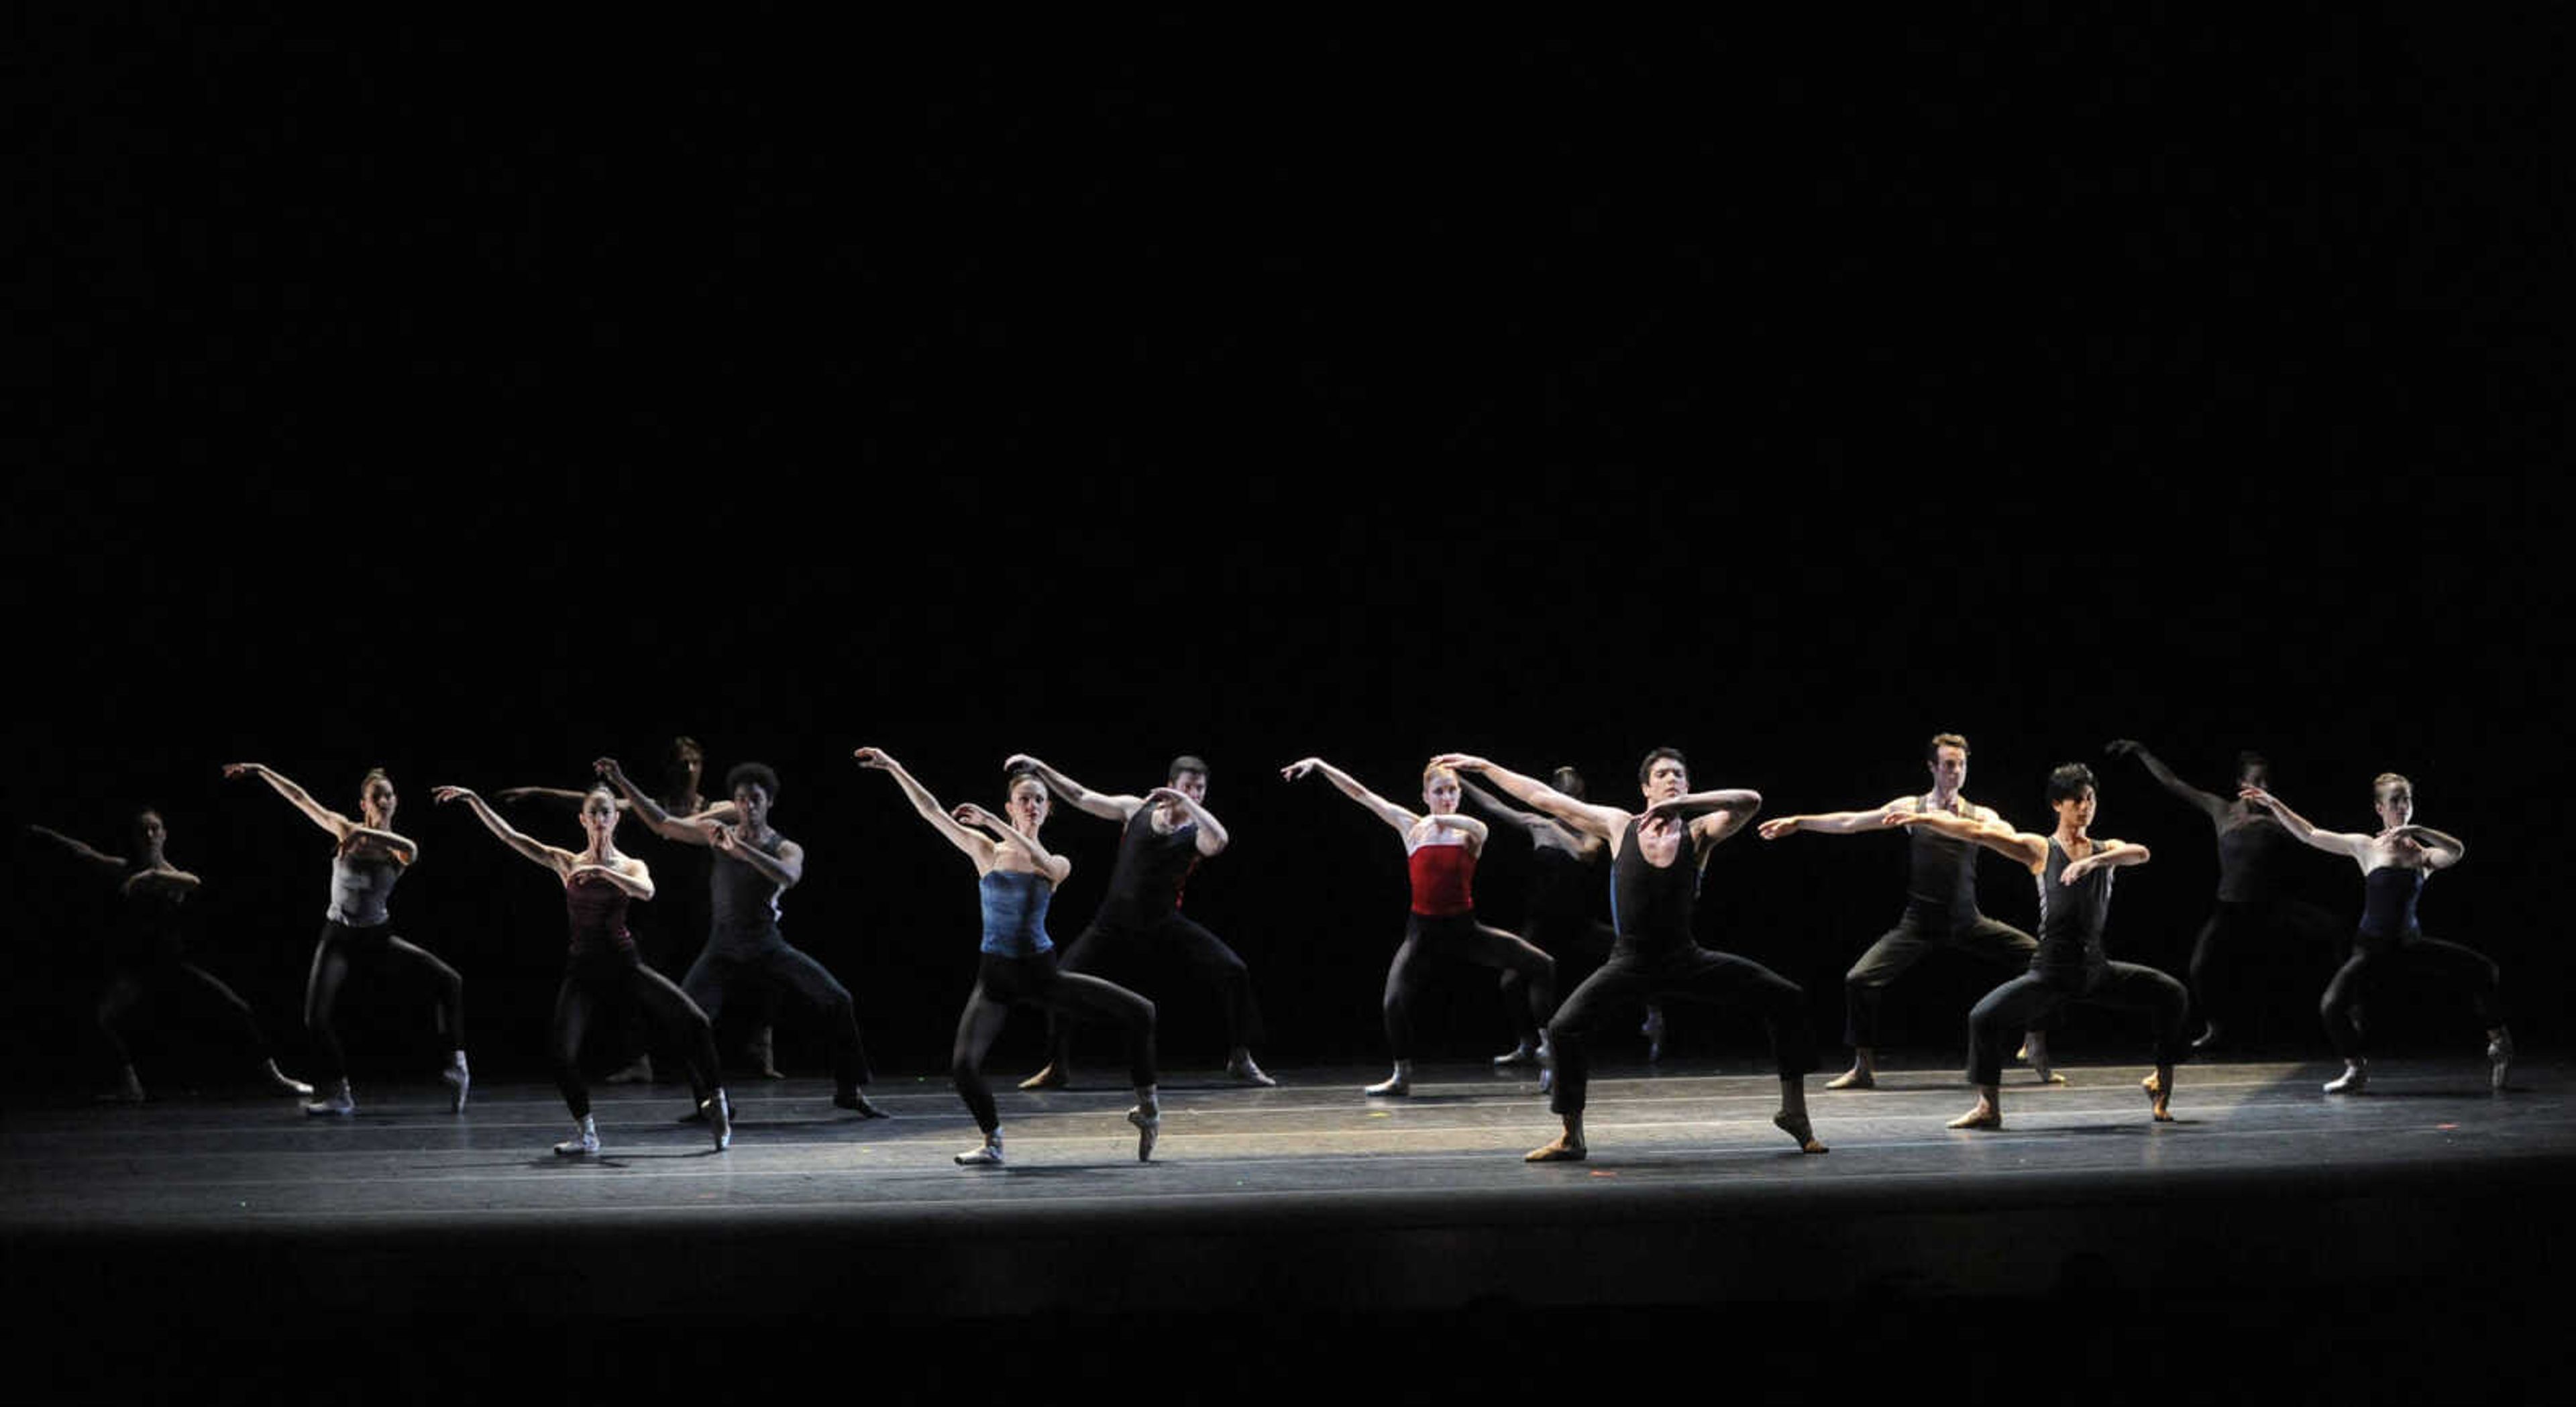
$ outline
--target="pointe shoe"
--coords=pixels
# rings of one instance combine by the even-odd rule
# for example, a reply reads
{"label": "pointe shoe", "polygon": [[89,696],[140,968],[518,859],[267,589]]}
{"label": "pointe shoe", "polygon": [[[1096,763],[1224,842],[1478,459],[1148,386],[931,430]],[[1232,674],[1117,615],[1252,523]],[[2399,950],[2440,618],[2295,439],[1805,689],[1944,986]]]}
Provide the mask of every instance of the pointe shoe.
{"label": "pointe shoe", "polygon": [[1410,1089],[1409,1079],[1403,1071],[1397,1071],[1384,1081],[1364,1087],[1364,1095],[1375,1097],[1409,1097]]}
{"label": "pointe shoe", "polygon": [[2486,1053],[2491,1066],[2490,1077],[2490,1087],[2492,1092],[2504,1092],[2507,1088],[2508,1069],[2515,1052],[2509,1032],[2500,1034],[2490,1041]]}
{"label": "pointe shoe", "polygon": [[2169,1109],[2169,1093],[2152,1070],[2141,1082],[2141,1088],[2150,1096],[2152,1118],[2158,1122],[2173,1122]]}
{"label": "pointe shoe", "polygon": [[1138,1158],[1140,1163],[1149,1161],[1158,1140],[1161,1123],[1159,1108],[1148,1109],[1143,1105],[1132,1107],[1126,1115],[1127,1120],[1137,1128],[1139,1133]]}
{"label": "pointe shoe", "polygon": [[460,1049],[453,1053],[452,1062],[441,1072],[440,1078],[451,1088],[451,1113],[461,1114],[465,1110],[470,1082],[470,1078],[465,1053]]}
{"label": "pointe shoe", "polygon": [[1981,1104],[1967,1113],[1947,1123],[1946,1127],[1953,1129],[1998,1129],[2003,1127],[1999,1109]]}
{"label": "pointe shoe", "polygon": [[604,1077],[603,1083],[612,1085],[631,1084],[650,1084],[654,1077],[650,1056],[641,1054],[629,1065]]}
{"label": "pointe shoe", "polygon": [[1791,1136],[1800,1146],[1802,1152],[1813,1155],[1827,1153],[1830,1149],[1814,1136],[1811,1122],[1806,1116],[1794,1116],[1784,1111],[1775,1115],[1773,1122],[1775,1126]]}
{"label": "pointe shoe", "polygon": [[1031,1091],[1066,1088],[1071,1084],[1069,1066],[1051,1063],[1035,1074],[1020,1082],[1017,1088],[1024,1091]]}
{"label": "pointe shoe", "polygon": [[313,1095],[314,1089],[310,1084],[293,1078],[280,1070],[273,1058],[263,1063],[262,1071],[274,1092],[308,1098]]}
{"label": "pointe shoe", "polygon": [[2323,1092],[2329,1094],[2357,1094],[2364,1091],[2367,1081],[2366,1063],[2362,1061],[2348,1061],[2344,1072],[2340,1077],[2323,1085]]}
{"label": "pointe shoe", "polygon": [[733,1134],[729,1097],[725,1090],[718,1087],[703,1107],[712,1138],[715,1151],[727,1151]]}
{"label": "pointe shoe", "polygon": [[553,1145],[553,1151],[556,1155],[566,1157],[578,1157],[595,1155],[601,1150],[593,1115],[584,1115],[577,1122],[576,1134],[574,1138]]}
{"label": "pointe shoe", "polygon": [[1276,1087],[1277,1081],[1262,1071],[1249,1053],[1244,1052],[1231,1059],[1226,1068],[1227,1075],[1241,1083],[1262,1087]]}
{"label": "pointe shoe", "polygon": [[1562,1135],[1557,1139],[1524,1155],[1524,1162],[1537,1163],[1586,1160],[1588,1149],[1582,1141]]}
{"label": "pointe shoe", "polygon": [[1492,1065],[1497,1069],[1506,1069],[1535,1066],[1539,1060],[1538,1047],[1524,1041],[1510,1051],[1493,1058]]}
{"label": "pointe shoe", "polygon": [[1001,1132],[998,1128],[986,1135],[983,1143],[975,1149],[953,1155],[953,1161],[960,1166],[989,1166],[996,1167],[1004,1165],[1003,1141]]}
{"label": "pointe shoe", "polygon": [[1851,1069],[1829,1081],[1825,1087],[1830,1090],[1871,1089],[1875,1087],[1874,1071],[1856,1065]]}
{"label": "pointe shoe", "polygon": [[836,1107],[857,1112],[867,1119],[889,1118],[890,1114],[882,1108],[873,1104],[855,1086],[836,1092],[833,1102]]}
{"label": "pointe shoe", "polygon": [[2224,1039],[2221,1029],[2216,1022],[2205,1023],[2204,1030],[2189,1043],[2192,1050],[2199,1051],[2209,1051],[2222,1045]]}
{"label": "pointe shoe", "polygon": [[346,1117],[354,1114],[354,1102],[348,1081],[343,1078],[319,1099],[304,1105],[305,1113],[311,1116]]}

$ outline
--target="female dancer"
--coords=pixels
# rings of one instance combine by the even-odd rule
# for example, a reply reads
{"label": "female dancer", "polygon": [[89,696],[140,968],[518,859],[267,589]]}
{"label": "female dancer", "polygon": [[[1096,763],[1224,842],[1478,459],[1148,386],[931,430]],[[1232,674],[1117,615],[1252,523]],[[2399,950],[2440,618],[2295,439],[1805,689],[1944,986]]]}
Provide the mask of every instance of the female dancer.
{"label": "female dancer", "polygon": [[450,1055],[440,1077],[451,1087],[451,1112],[464,1111],[470,1080],[462,1045],[462,976],[431,953],[391,933],[387,903],[394,884],[419,855],[418,844],[389,829],[399,798],[383,769],[371,769],[361,781],[360,822],[322,806],[293,781],[258,763],[233,763],[222,768],[226,777],[254,776],[270,785],[301,813],[335,838],[331,898],[308,978],[304,1020],[322,1058],[323,1098],[306,1106],[307,1114],[345,1116],[355,1112],[334,1015],[342,986],[353,968],[401,967],[426,977],[437,990],[443,1035]]}
{"label": "female dancer", "polygon": [[2285,885],[2286,854],[2297,849],[2293,836],[2269,814],[2243,797],[2244,788],[2269,788],[2268,761],[2252,751],[2238,753],[2236,781],[2238,796],[2231,801],[2193,787],[2179,778],[2139,741],[2119,738],[2106,746],[2109,753],[2133,757],[2168,791],[2201,813],[2214,827],[2219,875],[2213,910],[2198,935],[2189,960],[2188,983],[2205,1025],[2192,1042],[2194,1050],[2209,1050],[2226,1039],[2220,1016],[2231,1005],[2217,992],[2219,967],[2225,962],[2240,961],[2247,942],[2288,932],[2316,951],[2332,951],[2335,923],[2325,911],[2288,895]]}
{"label": "female dancer", "polygon": [[[1560,963],[1577,954],[1597,965],[1611,953],[1616,935],[1610,925],[1592,916],[1591,899],[1603,883],[1595,868],[1608,852],[1606,843],[1547,815],[1510,806],[1463,774],[1461,801],[1523,831],[1531,842],[1532,869],[1523,919],[1527,941]],[[1544,1013],[1533,1023],[1522,990],[1527,983],[1519,971],[1506,971],[1499,981],[1505,1005],[1520,1028],[1517,1047],[1493,1059],[1497,1068],[1545,1065],[1547,1053],[1543,1028]],[[1648,1063],[1659,1063],[1667,1027],[1660,1005],[1648,1003],[1641,1033],[1648,1038]],[[1577,769],[1562,765],[1551,774],[1550,786],[1578,802],[1586,797],[1585,781]]]}
{"label": "female dancer", "polygon": [[1976,1107],[1947,1126],[1960,1129],[2001,1128],[1999,1085],[2005,1043],[2013,1031],[2041,1025],[2063,1005],[2079,1001],[2125,1009],[2150,1009],[2156,1018],[2155,1071],[2144,1081],[2155,1122],[2169,1122],[2174,1065],[2189,1054],[2183,1038],[2189,996],[2180,982],[2151,967],[2109,960],[2103,938],[2115,869],[2148,862],[2148,848],[2088,834],[2099,804],[2094,774],[2081,763],[2055,767],[2047,782],[2046,797],[2059,822],[2047,838],[1937,810],[1890,811],[1886,824],[1933,828],[2025,863],[2037,880],[2041,927],[2029,972],[1997,986],[1970,1013],[1971,1081],[1980,1090]]}
{"label": "female dancer", "polygon": [[1013,772],[1007,780],[1008,823],[971,802],[950,813],[896,761],[880,748],[861,747],[852,754],[861,766],[889,772],[922,817],[970,859],[977,868],[984,923],[977,982],[961,1015],[952,1051],[952,1078],[983,1133],[981,1146],[954,1156],[960,1166],[999,1166],[1004,1162],[1002,1133],[995,1102],[981,1071],[982,1061],[1005,1024],[1010,1003],[1022,1003],[1065,1017],[1116,1022],[1127,1030],[1136,1103],[1126,1116],[1139,1130],[1138,1160],[1149,1160],[1161,1127],[1153,1059],[1156,1009],[1151,1001],[1101,978],[1059,971],[1045,921],[1053,890],[1071,873],[1071,863],[1045,849],[1038,836],[1050,809],[1049,791],[1032,771]]}
{"label": "female dancer", "polygon": [[2448,983],[2469,989],[2476,1012],[2487,1027],[2491,1090],[2504,1091],[2513,1048],[2502,1014],[2499,968],[2493,961],[2463,946],[2426,938],[2418,926],[2415,906],[2428,874],[2457,863],[2466,852],[2462,842],[2446,833],[2412,824],[2412,787],[2406,778],[2390,771],[2373,780],[2374,803],[2384,828],[2373,836],[2319,830],[2260,786],[2246,785],[2239,795],[2272,813],[2291,834],[2312,847],[2353,858],[2363,872],[2366,903],[2352,953],[2325,990],[2320,1007],[2329,1035],[2347,1064],[2343,1075],[2323,1087],[2327,1093],[2360,1093],[2366,1085],[2367,1061],[2360,1030],[2351,1016],[2369,970],[2397,958],[2410,959],[2439,972]]}
{"label": "female dancer", "polygon": [[1434,764],[1423,773],[1423,796],[1428,814],[1416,815],[1383,799],[1322,759],[1310,756],[1282,768],[1282,779],[1294,781],[1319,771],[1333,786],[1398,832],[1406,848],[1412,897],[1405,938],[1390,964],[1381,1007],[1394,1067],[1388,1080],[1364,1087],[1365,1095],[1398,1097],[1409,1095],[1413,1045],[1410,1008],[1428,967],[1437,959],[1505,969],[1523,978],[1527,990],[1529,1022],[1542,1024],[1554,1009],[1555,963],[1546,953],[1513,934],[1477,922],[1474,911],[1471,877],[1490,830],[1483,822],[1456,814],[1462,789],[1456,769]]}
{"label": "female dancer", "polygon": [[701,1009],[664,976],[643,965],[624,919],[631,899],[651,900],[655,889],[645,862],[620,853],[612,842],[619,814],[614,793],[604,782],[584,796],[579,817],[589,840],[580,853],[545,845],[513,829],[471,790],[453,785],[433,788],[437,803],[464,800],[483,824],[511,850],[556,874],[563,884],[571,932],[566,968],[553,1014],[552,1048],[558,1085],[576,1124],[574,1138],[554,1145],[556,1155],[595,1155],[600,1148],[587,1086],[579,1067],[580,1048],[593,1016],[601,1009],[637,1005],[658,1021],[680,1030],[691,1057],[691,1073],[719,1152],[730,1146],[730,1103],[720,1083],[711,1023]]}
{"label": "female dancer", "polygon": [[134,857],[110,856],[44,825],[29,826],[31,833],[60,844],[99,874],[119,876],[120,915],[110,941],[110,977],[95,1010],[96,1025],[119,1065],[118,1085],[106,1098],[138,1104],[146,1098],[129,1051],[116,1026],[139,1004],[195,991],[218,1005],[272,1088],[280,1093],[311,1096],[312,1087],[281,1072],[247,1002],[212,973],[185,959],[179,907],[202,886],[199,877],[175,866],[165,855],[165,821],[155,810],[137,812],[133,822]]}

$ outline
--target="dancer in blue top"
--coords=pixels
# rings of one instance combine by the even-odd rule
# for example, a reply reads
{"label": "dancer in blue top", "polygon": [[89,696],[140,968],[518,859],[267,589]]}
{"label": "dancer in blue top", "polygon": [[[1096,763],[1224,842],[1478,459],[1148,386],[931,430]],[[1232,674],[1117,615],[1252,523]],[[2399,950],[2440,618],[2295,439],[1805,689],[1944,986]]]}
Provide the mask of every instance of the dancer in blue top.
{"label": "dancer in blue top", "polygon": [[1127,1031],[1136,1101],[1126,1118],[1139,1129],[1138,1160],[1149,1160],[1159,1134],[1160,1121],[1154,1067],[1155,1006],[1151,1001],[1106,980],[1060,970],[1045,920],[1053,891],[1071,872],[1071,862],[1047,850],[1038,837],[1051,808],[1050,792],[1034,771],[1016,771],[1007,779],[1007,821],[970,802],[950,811],[881,748],[861,747],[853,753],[860,766],[889,772],[924,819],[976,864],[984,926],[977,981],[960,1018],[952,1050],[952,1078],[983,1133],[982,1146],[955,1156],[961,1166],[1000,1166],[1004,1160],[1002,1131],[995,1102],[981,1071],[982,1062],[1007,1020],[1010,1003],[1028,1004],[1062,1017],[1118,1023]]}

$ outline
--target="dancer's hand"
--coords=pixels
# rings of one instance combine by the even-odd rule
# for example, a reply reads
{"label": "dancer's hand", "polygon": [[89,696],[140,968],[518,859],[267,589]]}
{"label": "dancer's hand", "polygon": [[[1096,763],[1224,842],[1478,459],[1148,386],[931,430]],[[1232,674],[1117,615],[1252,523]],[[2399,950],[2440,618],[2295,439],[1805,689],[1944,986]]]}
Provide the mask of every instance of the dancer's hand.
{"label": "dancer's hand", "polygon": [[2093,855],[2071,861],[2061,872],[2061,885],[2072,885],[2078,882],[2096,866],[2096,862],[2101,852],[2097,850]]}
{"label": "dancer's hand", "polygon": [[2240,787],[2239,799],[2262,807],[2270,811],[2277,811],[2282,808],[2282,804],[2263,788],[2249,784]]}
{"label": "dancer's hand", "polygon": [[1474,755],[1456,752],[1439,754],[1431,759],[1431,765],[1445,767],[1459,771],[1482,773],[1489,770],[1494,766],[1489,760]]}
{"label": "dancer's hand", "polygon": [[263,774],[266,770],[262,764],[250,762],[238,762],[223,765],[221,771],[224,778],[236,778],[246,775],[257,776]]}
{"label": "dancer's hand", "polygon": [[959,804],[951,813],[953,818],[962,824],[980,826],[1006,833],[1011,829],[1005,821],[978,804],[970,803]]}
{"label": "dancer's hand", "polygon": [[2145,746],[2135,739],[2115,739],[2106,745],[2105,754],[2125,757],[2136,756],[2146,751]]}
{"label": "dancer's hand", "polygon": [[856,748],[852,755],[856,762],[863,767],[880,770],[891,770],[894,765],[894,761],[889,754],[878,748],[870,746]]}
{"label": "dancer's hand", "polygon": [[1290,781],[1299,780],[1308,775],[1322,764],[1320,758],[1309,757],[1292,763],[1282,769],[1281,774],[1283,780]]}
{"label": "dancer's hand", "polygon": [[1759,838],[1766,841],[1775,840],[1794,832],[1803,818],[1798,816],[1774,817],[1757,825],[1756,832]]}
{"label": "dancer's hand", "polygon": [[1039,765],[1038,759],[1026,753],[1013,753],[1005,759],[1002,768],[1005,772],[1016,771],[1025,768],[1033,768]]}
{"label": "dancer's hand", "polygon": [[433,801],[440,803],[444,803],[475,796],[470,789],[461,786],[443,785],[432,788]]}
{"label": "dancer's hand", "polygon": [[706,821],[701,823],[709,838],[710,845],[719,852],[730,856],[738,853],[740,845],[736,829],[714,821]]}
{"label": "dancer's hand", "polygon": [[596,775],[623,789],[629,786],[626,776],[617,760],[612,757],[603,756],[594,760],[593,767]]}
{"label": "dancer's hand", "polygon": [[1184,793],[1169,786],[1160,786],[1150,791],[1145,798],[1148,803],[1173,806],[1186,810],[1192,804],[1190,798]]}

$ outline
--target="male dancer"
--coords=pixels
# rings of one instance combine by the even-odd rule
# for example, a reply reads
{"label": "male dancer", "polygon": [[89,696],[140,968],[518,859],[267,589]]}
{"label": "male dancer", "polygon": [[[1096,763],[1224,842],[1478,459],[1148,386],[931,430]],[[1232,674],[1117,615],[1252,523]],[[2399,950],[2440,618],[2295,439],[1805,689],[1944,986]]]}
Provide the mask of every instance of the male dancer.
{"label": "male dancer", "polygon": [[[2004,965],[2016,972],[2026,969],[2037,944],[2031,936],[1979,912],[1975,885],[1977,846],[1934,827],[1912,827],[1907,902],[1897,924],[1868,949],[1846,974],[1847,1043],[1855,1050],[1853,1067],[1827,1084],[1833,1090],[1874,1088],[1882,998],[1886,987],[1933,949],[1949,948]],[[1970,756],[1967,741],[1956,733],[1941,733],[1926,746],[1931,789],[1926,795],[1898,797],[1873,810],[1779,817],[1762,823],[1757,832],[1766,842],[1800,831],[1840,835],[1883,831],[1899,815],[1938,812],[1981,824],[2002,824],[1995,810],[1968,801],[1962,794]],[[2045,1083],[2064,1083],[2049,1068],[2043,1030],[2028,1030],[2021,1052]]]}
{"label": "male dancer", "polygon": [[[1059,958],[1060,972],[1086,972],[1114,959],[1121,950],[1147,946],[1167,948],[1218,987],[1224,1001],[1229,1035],[1228,1075],[1249,1085],[1272,1086],[1277,1082],[1258,1067],[1249,1048],[1261,1030],[1246,964],[1223,941],[1179,912],[1183,887],[1200,859],[1220,854],[1230,842],[1224,826],[1202,805],[1210,777],[1207,763],[1192,754],[1175,758],[1167,770],[1167,784],[1141,796],[1095,793],[1033,756],[1017,753],[1004,762],[1005,772],[1032,771],[1054,794],[1083,812],[1122,823],[1123,829],[1107,892],[1091,922]],[[1018,1086],[1027,1091],[1070,1085],[1069,1028],[1051,1014],[1049,1024],[1050,1063]]]}
{"label": "male dancer", "polygon": [[1676,748],[1650,751],[1638,771],[1646,808],[1641,814],[1584,802],[1477,756],[1453,753],[1434,758],[1434,765],[1483,775],[1509,795],[1607,842],[1612,853],[1615,944],[1609,960],[1561,1003],[1547,1030],[1557,1065],[1550,1107],[1563,1119],[1560,1137],[1525,1156],[1531,1162],[1575,1161],[1588,1156],[1581,1122],[1588,1085],[1587,1035],[1630,1001],[1659,997],[1748,1004],[1760,1011],[1770,1031],[1783,1103],[1773,1122],[1810,1154],[1828,1151],[1814,1136],[1805,1105],[1804,1075],[1816,1067],[1815,1039],[1803,989],[1747,958],[1699,947],[1690,936],[1691,914],[1706,856],[1759,811],[1761,796],[1748,788],[1689,792],[1686,760]]}
{"label": "male dancer", "polygon": [[[594,768],[625,797],[631,809],[656,833],[681,843],[709,848],[716,854],[709,885],[710,928],[708,941],[681,986],[714,1023],[730,997],[783,989],[795,997],[830,1041],[836,1090],[833,1104],[871,1118],[886,1116],[859,1091],[870,1077],[850,993],[820,963],[786,943],[778,927],[778,897],[802,879],[804,851],[770,826],[767,819],[779,786],[775,771],[755,761],[735,765],[726,779],[737,819],[730,823],[707,816],[675,818],[629,779],[613,759],[601,758]],[[703,1101],[691,1119],[707,1115]]]}

